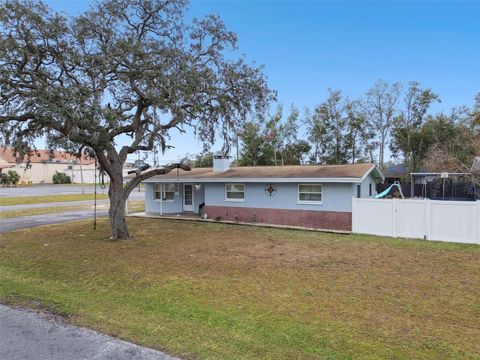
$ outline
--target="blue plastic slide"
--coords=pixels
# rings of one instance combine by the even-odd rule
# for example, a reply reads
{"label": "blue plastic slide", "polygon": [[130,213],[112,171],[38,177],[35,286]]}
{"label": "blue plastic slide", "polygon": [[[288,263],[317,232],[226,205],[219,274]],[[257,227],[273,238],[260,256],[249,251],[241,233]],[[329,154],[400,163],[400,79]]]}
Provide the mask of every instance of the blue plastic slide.
{"label": "blue plastic slide", "polygon": [[375,196],[376,199],[382,198],[386,196],[390,191],[393,187],[397,187],[399,191],[402,198],[403,200],[404,198],[403,193],[399,182],[397,181],[394,182],[394,183],[385,190],[382,192],[376,195]]}

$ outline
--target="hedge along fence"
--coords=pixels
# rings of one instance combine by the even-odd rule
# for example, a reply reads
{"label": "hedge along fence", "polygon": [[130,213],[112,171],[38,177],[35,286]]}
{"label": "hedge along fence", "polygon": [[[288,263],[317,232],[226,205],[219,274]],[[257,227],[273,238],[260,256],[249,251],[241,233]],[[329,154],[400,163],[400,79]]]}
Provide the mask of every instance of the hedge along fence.
{"label": "hedge along fence", "polygon": [[397,237],[415,238],[453,242],[480,244],[480,201],[444,201],[424,199],[364,199],[354,198],[352,205],[352,232]]}

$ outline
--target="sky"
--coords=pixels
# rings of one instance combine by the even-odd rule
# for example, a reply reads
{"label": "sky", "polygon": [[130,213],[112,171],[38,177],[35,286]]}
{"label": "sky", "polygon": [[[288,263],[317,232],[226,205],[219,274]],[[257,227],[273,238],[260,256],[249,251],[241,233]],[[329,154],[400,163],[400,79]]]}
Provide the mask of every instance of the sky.
{"label": "sky", "polygon": [[[412,80],[420,82],[422,86],[432,88],[440,97],[442,102],[432,107],[431,112],[448,111],[455,106],[472,105],[476,94],[480,92],[480,1],[463,2],[459,1],[385,2],[341,1],[330,2],[322,1],[192,1],[189,5],[188,17],[202,17],[207,14],[218,14],[229,29],[237,33],[239,40],[239,53],[245,54],[247,59],[263,66],[270,87],[278,92],[278,101],[283,104],[286,111],[293,102],[299,109],[310,108],[326,99],[327,88],[340,89],[346,95],[352,98],[362,96],[378,78],[390,82],[400,81],[405,85]],[[183,135],[173,131],[171,141],[175,148],[167,151],[161,158],[162,163],[177,160],[187,155],[201,152],[202,144],[189,132]],[[91,1],[51,0],[45,2],[54,9],[74,15],[88,8]],[[212,150],[220,149],[223,143],[216,143]]]}

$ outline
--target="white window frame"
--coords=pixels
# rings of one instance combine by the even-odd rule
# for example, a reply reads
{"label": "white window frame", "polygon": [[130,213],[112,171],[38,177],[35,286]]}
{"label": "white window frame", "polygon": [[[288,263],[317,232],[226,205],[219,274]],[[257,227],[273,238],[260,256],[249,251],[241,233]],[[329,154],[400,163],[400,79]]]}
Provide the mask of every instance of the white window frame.
{"label": "white window frame", "polygon": [[[165,190],[165,185],[170,184],[176,185],[172,183],[154,183],[153,192],[153,201],[158,202],[162,201],[163,202],[174,202],[175,200],[175,191],[173,191],[173,195],[173,199],[164,199],[166,191]],[[156,189],[157,184],[159,187],[160,185],[160,194],[161,198],[156,198],[156,193],[158,193],[158,191]],[[168,191],[168,192],[172,192],[172,191]]]}
{"label": "white window frame", "polygon": [[[246,194],[245,184],[241,183],[226,183],[224,187],[224,195],[225,201],[230,202],[244,202],[245,200],[245,192]],[[232,185],[242,186],[243,188],[243,198],[228,198],[227,193],[228,195],[227,187],[230,186],[234,186]],[[236,191],[239,192],[241,191]]]}
{"label": "white window frame", "polygon": [[[303,183],[297,185],[297,204],[314,205],[322,205],[323,203],[323,184],[315,183]],[[305,200],[301,200],[300,197],[301,192],[300,191],[300,186],[313,186],[311,185],[320,186],[320,189],[321,201]]]}

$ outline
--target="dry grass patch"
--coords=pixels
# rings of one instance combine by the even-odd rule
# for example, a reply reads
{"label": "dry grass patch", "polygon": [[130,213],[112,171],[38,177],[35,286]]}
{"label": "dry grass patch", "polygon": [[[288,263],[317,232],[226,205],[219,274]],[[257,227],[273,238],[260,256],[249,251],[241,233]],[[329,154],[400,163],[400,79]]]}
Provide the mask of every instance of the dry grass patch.
{"label": "dry grass patch", "polygon": [[475,358],[480,356],[480,247],[375,237],[260,228],[231,225],[130,218],[129,225],[133,240],[110,243],[105,221],[95,235],[85,222],[26,230],[0,235],[1,255],[1,297],[3,301],[24,304],[40,302],[55,311],[69,315],[72,322],[188,358],[215,359],[411,358]]}

